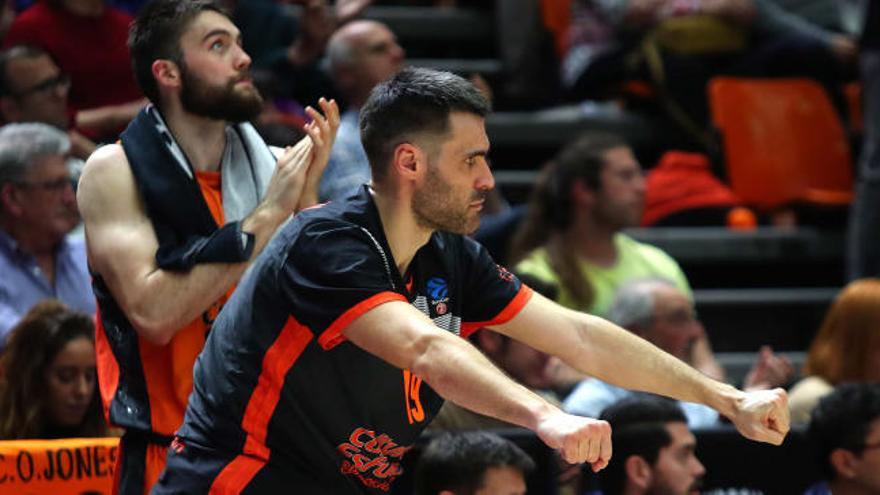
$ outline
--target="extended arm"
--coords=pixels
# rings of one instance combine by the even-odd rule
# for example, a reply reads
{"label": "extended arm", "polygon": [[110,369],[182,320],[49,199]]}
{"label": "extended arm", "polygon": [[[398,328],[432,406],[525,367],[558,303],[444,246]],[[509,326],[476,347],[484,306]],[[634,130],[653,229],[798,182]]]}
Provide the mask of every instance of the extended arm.
{"label": "extended arm", "polygon": [[583,372],[607,382],[625,388],[650,392],[686,401],[706,404],[730,419],[747,438],[780,444],[789,428],[786,394],[781,390],[744,393],[729,385],[715,381],[635,335],[603,319],[563,308],[536,294],[517,316],[497,330],[547,353],[558,356],[568,364]]}
{"label": "extended arm", "polygon": [[550,446],[561,450],[563,457],[570,462],[591,462],[594,470],[603,469],[611,455],[610,430],[606,422],[567,415],[531,391],[513,381],[491,364],[482,354],[466,341],[436,327],[430,320],[408,304],[397,301],[383,304],[356,319],[344,332],[345,336],[356,345],[397,367],[407,369],[424,380],[443,397],[474,411],[534,430]]}

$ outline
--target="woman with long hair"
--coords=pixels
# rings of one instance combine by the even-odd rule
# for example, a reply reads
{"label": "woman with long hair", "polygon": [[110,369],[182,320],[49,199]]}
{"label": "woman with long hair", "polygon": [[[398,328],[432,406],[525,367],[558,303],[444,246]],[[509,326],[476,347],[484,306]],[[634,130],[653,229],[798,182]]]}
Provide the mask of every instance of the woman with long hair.
{"label": "woman with long hair", "polygon": [[44,439],[105,436],[107,431],[97,390],[95,352],[95,329],[91,316],[71,310],[56,300],[46,300],[35,305],[11,332],[4,353],[0,359],[0,439]]}
{"label": "woman with long hair", "polygon": [[811,344],[803,371],[804,378],[791,389],[789,399],[792,422],[805,423],[809,421],[810,413],[820,399],[841,382],[869,382],[880,383],[880,278],[858,279],[846,286],[832,304],[818,333]]}

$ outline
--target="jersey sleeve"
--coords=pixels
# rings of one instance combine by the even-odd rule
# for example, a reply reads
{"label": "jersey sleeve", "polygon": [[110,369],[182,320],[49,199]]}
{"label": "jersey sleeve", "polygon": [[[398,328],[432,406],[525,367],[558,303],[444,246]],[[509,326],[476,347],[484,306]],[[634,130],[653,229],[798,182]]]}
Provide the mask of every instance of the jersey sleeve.
{"label": "jersey sleeve", "polygon": [[323,222],[304,226],[296,241],[292,243],[280,274],[279,285],[293,305],[293,316],[316,335],[319,343],[326,351],[345,340],[342,333],[348,325],[360,316],[379,305],[393,300],[406,301],[405,297],[400,293],[391,274],[393,263],[390,253],[385,253],[380,244],[367,230],[355,225],[332,222]]}
{"label": "jersey sleeve", "polygon": [[503,324],[513,318],[525,306],[532,294],[532,290],[524,284],[506,268],[496,264],[484,247],[470,238],[463,238],[462,252],[464,260],[464,288],[465,292],[461,334],[466,337],[481,327]]}

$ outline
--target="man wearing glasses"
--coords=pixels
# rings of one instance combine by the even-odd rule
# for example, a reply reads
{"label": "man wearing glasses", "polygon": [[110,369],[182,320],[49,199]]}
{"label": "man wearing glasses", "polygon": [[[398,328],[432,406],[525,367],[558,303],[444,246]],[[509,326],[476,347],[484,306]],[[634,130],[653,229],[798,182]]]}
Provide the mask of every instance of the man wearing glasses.
{"label": "man wearing glasses", "polygon": [[34,304],[46,298],[57,298],[74,309],[93,314],[96,308],[86,262],[84,245],[81,239],[70,239],[68,234],[80,221],[73,185],[67,163],[67,154],[70,149],[70,141],[64,132],[44,123],[7,124],[0,129],[0,274],[0,348],[4,345],[8,332],[29,309]]}
{"label": "man wearing glasses", "polygon": [[83,161],[96,149],[96,144],[75,129],[71,129],[72,115],[68,105],[68,95],[70,87],[70,77],[63,73],[49,55],[43,49],[30,45],[18,45],[0,52],[0,115],[5,123],[22,122],[42,122],[67,132],[71,142],[71,155]]}
{"label": "man wearing glasses", "polygon": [[817,484],[808,489],[805,495],[848,495],[880,493],[880,384],[850,383],[840,385],[830,394],[822,400],[812,414],[808,435],[814,443],[818,456],[821,460],[826,481]]}
{"label": "man wearing glasses", "polygon": [[[706,337],[705,329],[697,318],[691,299],[670,280],[655,277],[636,279],[623,285],[617,292],[607,315],[608,319],[627,329],[701,371],[709,367],[721,369],[710,349],[706,350],[699,349],[699,342]],[[634,392],[604,382],[595,378],[585,378],[566,399],[563,407],[568,413],[597,418],[604,408],[624,398],[631,396]],[[747,375],[742,386],[744,390],[760,390],[783,386],[788,382],[794,371],[786,357],[774,354],[767,346],[759,354],[752,369]],[[718,422],[719,416],[715,410],[701,404],[681,403],[690,428],[711,427]]]}

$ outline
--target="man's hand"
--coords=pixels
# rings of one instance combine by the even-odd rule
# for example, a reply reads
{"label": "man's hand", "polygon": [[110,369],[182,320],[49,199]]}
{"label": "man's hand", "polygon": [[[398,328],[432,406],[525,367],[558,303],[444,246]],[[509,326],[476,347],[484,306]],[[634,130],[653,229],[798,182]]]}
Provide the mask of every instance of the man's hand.
{"label": "man's hand", "polygon": [[308,136],[303,139],[309,139],[313,144],[311,160],[307,173],[305,186],[298,205],[298,209],[309,207],[318,202],[318,191],[322,175],[327,165],[332,147],[334,143],[340,120],[338,106],[334,100],[327,101],[323,96],[318,102],[323,114],[311,107],[307,107],[306,111],[312,119],[304,128]]}
{"label": "man's hand", "polygon": [[736,404],[736,411],[730,419],[742,435],[749,439],[778,445],[782,443],[789,429],[789,412],[786,392],[780,388],[770,390],[764,390],[748,392],[743,392]]}
{"label": "man's hand", "polygon": [[335,13],[338,25],[344,24],[354,19],[360,15],[366,7],[372,4],[373,0],[337,0],[334,5]]}
{"label": "man's hand", "polygon": [[611,435],[611,426],[605,421],[571,415],[558,411],[552,413],[537,424],[536,433],[550,447],[558,450],[563,460],[572,464],[586,462],[591,464],[593,471],[597,472],[607,466],[612,454]]}
{"label": "man's hand", "polygon": [[794,373],[794,369],[790,361],[784,356],[776,355],[769,346],[762,346],[757,361],[746,376],[743,385],[743,389],[747,391],[767,389],[785,385],[792,377]]}
{"label": "man's hand", "polygon": [[[286,218],[294,212],[301,199],[306,180],[306,174],[310,164],[313,146],[312,140],[307,137],[302,139],[295,145],[286,147],[282,155],[278,158],[275,170],[271,179],[263,201],[258,209],[270,212],[272,217],[279,223],[283,222]],[[246,225],[244,229],[249,231]]]}

